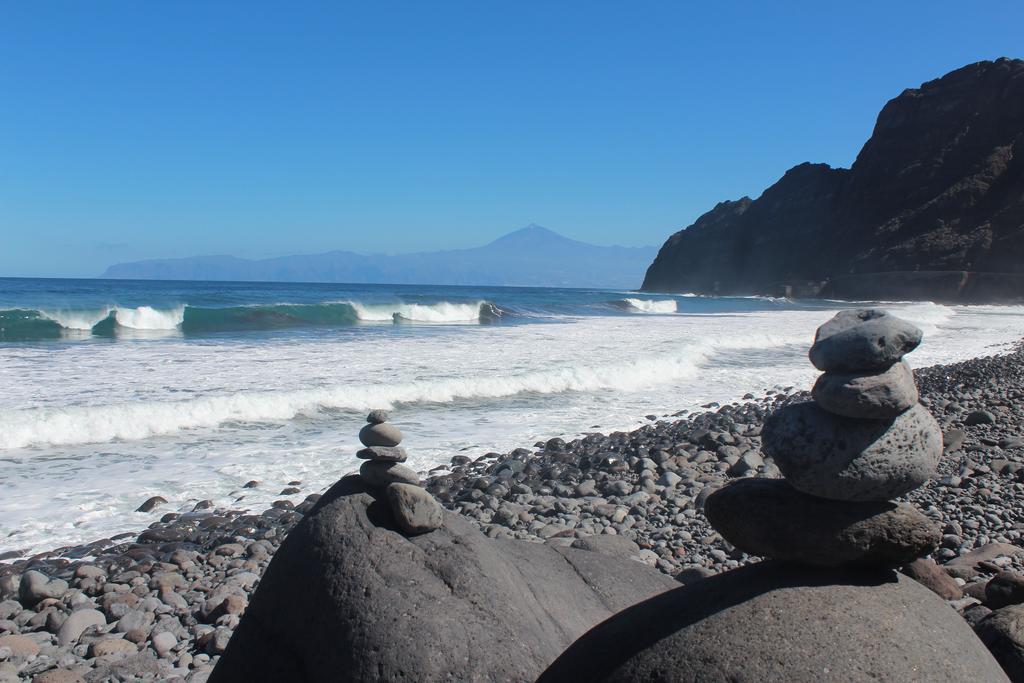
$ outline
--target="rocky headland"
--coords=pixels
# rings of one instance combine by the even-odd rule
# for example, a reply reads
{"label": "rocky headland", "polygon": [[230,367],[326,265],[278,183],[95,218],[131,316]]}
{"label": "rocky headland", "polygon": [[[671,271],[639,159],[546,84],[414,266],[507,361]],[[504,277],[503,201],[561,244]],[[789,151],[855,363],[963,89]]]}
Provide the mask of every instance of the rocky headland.
{"label": "rocky headland", "polygon": [[[841,320],[811,358],[825,373],[811,392],[787,388],[694,413],[650,418],[650,424],[630,433],[592,434],[568,441],[556,438],[508,453],[453,457],[450,465],[422,475],[404,466],[403,434],[383,413],[372,413],[360,437],[366,446],[360,471],[296,506],[284,498],[265,511],[217,510],[201,502],[193,512],[162,514],[154,500],[154,524],[142,533],[0,563],[0,681],[213,680],[534,680],[562,680],[597,666],[608,679],[651,674],[654,663],[677,675],[699,659],[741,679],[770,675],[772,663],[751,653],[776,651],[794,627],[784,620],[751,632],[736,605],[759,614],[792,614],[817,627],[811,667],[837,643],[871,657],[831,672],[844,681],[906,665],[954,679],[966,672],[978,680],[1004,680],[989,651],[1012,680],[1024,680],[1024,358],[1024,350],[911,372],[900,357],[919,340],[912,327],[885,327],[884,343],[853,348]],[[842,443],[853,455],[796,462],[786,455],[816,453],[811,435],[825,436],[824,454]],[[899,426],[857,453],[853,442],[880,420]],[[719,640],[695,637],[695,624],[722,636]],[[660,648],[648,625],[654,623],[669,637]]]}
{"label": "rocky headland", "polygon": [[746,198],[723,202],[668,239],[646,273],[644,291],[720,294],[820,297],[853,300],[925,300],[951,302],[1020,301],[1024,293],[1024,60],[1004,58],[972,64],[898,95],[882,108],[871,136],[849,169],[806,163],[794,167],[756,199]]}

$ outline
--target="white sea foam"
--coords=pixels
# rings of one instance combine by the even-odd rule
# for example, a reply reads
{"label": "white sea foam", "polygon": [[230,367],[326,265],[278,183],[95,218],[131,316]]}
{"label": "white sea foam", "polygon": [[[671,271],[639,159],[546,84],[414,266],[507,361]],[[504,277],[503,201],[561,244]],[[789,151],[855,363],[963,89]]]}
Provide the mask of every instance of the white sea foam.
{"label": "white sea foam", "polygon": [[66,310],[50,311],[44,310],[39,312],[45,317],[55,322],[63,328],[68,330],[85,331],[91,330],[94,326],[107,318],[113,310],[112,306],[99,309],[89,310]]}
{"label": "white sea foam", "polygon": [[629,307],[639,312],[664,314],[677,312],[677,303],[675,299],[661,300],[652,300],[633,298],[625,298],[624,300]]}
{"label": "white sea foam", "polygon": [[382,304],[370,305],[352,301],[348,303],[352,306],[360,320],[368,322],[392,322],[396,320],[412,322],[437,323],[462,323],[479,321],[481,308],[486,302],[481,301],[469,304],[461,303],[441,302],[433,304]]}
{"label": "white sea foam", "polygon": [[172,309],[166,310],[156,309],[150,306],[140,306],[136,308],[117,308],[115,315],[116,323],[122,327],[137,330],[174,330],[183,322],[185,306],[181,305]]}

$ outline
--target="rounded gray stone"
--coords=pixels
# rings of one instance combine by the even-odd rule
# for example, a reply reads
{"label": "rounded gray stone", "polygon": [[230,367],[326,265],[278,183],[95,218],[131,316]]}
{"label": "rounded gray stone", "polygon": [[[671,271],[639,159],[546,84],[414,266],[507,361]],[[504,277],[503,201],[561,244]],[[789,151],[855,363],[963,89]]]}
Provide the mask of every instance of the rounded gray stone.
{"label": "rounded gray stone", "polygon": [[86,629],[92,626],[106,626],[106,619],[102,612],[94,609],[80,609],[71,613],[63,623],[57,633],[58,642],[63,646],[75,643]]}
{"label": "rounded gray stone", "polygon": [[801,402],[784,406],[767,417],[762,435],[762,447],[765,454],[771,456],[786,479],[793,487],[808,494],[836,500],[862,501],[887,500],[904,494],[920,486],[934,474],[942,449],[942,432],[932,415],[920,403],[892,420],[864,420],[842,417],[829,413],[813,402]]}
{"label": "rounded gray stone", "polygon": [[818,328],[809,356],[813,365],[823,371],[859,372],[885,369],[913,350],[921,343],[922,331],[911,323],[891,315],[881,309],[852,309],[842,311]]}
{"label": "rounded gray stone", "polygon": [[371,410],[366,419],[367,423],[375,424],[386,423],[390,417],[385,410],[376,409],[375,410]]}
{"label": "rounded gray stone", "polygon": [[823,408],[829,412],[846,417],[868,419],[888,419],[893,418],[917,404],[919,395],[911,368],[904,360],[881,372],[855,373],[827,372],[819,376],[812,390],[813,399]]}
{"label": "rounded gray stone", "polygon": [[366,446],[395,447],[399,445],[403,438],[403,434],[399,428],[389,423],[379,423],[377,424],[368,424],[361,429],[359,433],[359,438],[362,444]]}
{"label": "rounded gray stone", "polygon": [[388,462],[404,462],[407,458],[407,453],[403,447],[370,446],[357,451],[356,456],[361,459]]}
{"label": "rounded gray stone", "polygon": [[654,597],[618,613],[577,640],[540,677],[537,683],[558,683],[574,681],[637,682],[729,681],[736,683],[771,681],[853,681],[1006,682],[1007,677],[964,620],[943,600],[908,577],[883,569],[828,569],[768,561],[710,577]]}
{"label": "rounded gray stone", "polygon": [[392,483],[404,483],[419,486],[421,482],[419,476],[415,470],[397,463],[378,461],[367,461],[361,465],[359,473],[362,478],[369,485],[382,488]]}
{"label": "rounded gray stone", "polygon": [[386,487],[385,492],[391,511],[399,528],[407,534],[420,534],[432,531],[440,527],[443,522],[443,514],[441,506],[429,492],[419,486],[403,483],[392,483]]}
{"label": "rounded gray stone", "polygon": [[941,539],[940,528],[910,505],[887,502],[852,502],[828,500],[799,492],[783,480],[750,478],[734,482],[713,493],[706,501],[705,513],[712,526],[732,545],[749,554],[828,567],[851,564],[898,568],[932,551]]}
{"label": "rounded gray stone", "polygon": [[1012,681],[1024,681],[1024,605],[1012,605],[994,611],[979,622],[976,627],[977,636],[989,649]]}

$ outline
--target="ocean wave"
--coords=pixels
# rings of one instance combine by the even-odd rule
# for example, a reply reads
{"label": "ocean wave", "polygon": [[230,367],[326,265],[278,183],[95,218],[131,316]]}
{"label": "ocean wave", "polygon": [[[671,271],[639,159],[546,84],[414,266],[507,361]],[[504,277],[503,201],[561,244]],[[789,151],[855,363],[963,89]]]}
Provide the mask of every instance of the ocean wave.
{"label": "ocean wave", "polygon": [[199,428],[214,428],[227,423],[275,423],[318,414],[321,410],[364,411],[374,408],[390,409],[399,404],[445,404],[460,400],[497,399],[524,394],[556,394],[568,392],[637,391],[656,385],[694,376],[714,354],[723,349],[764,348],[792,343],[791,339],[770,336],[756,337],[748,336],[742,339],[706,340],[672,354],[652,356],[614,364],[565,366],[513,375],[450,377],[394,384],[346,385],[294,391],[243,391],[227,395],[214,395],[179,401],[159,401],[59,408],[34,408],[0,412],[0,450],[39,446],[53,446],[141,439]]}
{"label": "ocean wave", "polygon": [[634,298],[626,298],[619,302],[615,302],[622,305],[623,308],[635,312],[665,314],[677,312],[678,308],[676,299],[656,300]]}
{"label": "ocean wave", "polygon": [[164,308],[149,306],[130,307],[108,306],[94,309],[64,310],[0,309],[0,341],[27,341],[51,339],[79,335],[115,336],[120,333],[147,331],[179,332],[190,334],[253,330],[268,330],[291,327],[344,326],[365,322],[414,323],[490,323],[509,317],[511,313],[487,301],[464,303],[441,302],[429,304],[365,304],[353,301],[307,304],[285,303],[209,308],[182,304]]}

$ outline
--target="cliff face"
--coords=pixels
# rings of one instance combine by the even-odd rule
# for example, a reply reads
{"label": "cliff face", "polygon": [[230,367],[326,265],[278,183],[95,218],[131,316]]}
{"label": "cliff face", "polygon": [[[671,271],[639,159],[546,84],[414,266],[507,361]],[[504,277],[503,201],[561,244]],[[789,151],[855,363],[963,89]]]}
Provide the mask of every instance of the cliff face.
{"label": "cliff face", "polygon": [[1002,59],[969,65],[894,98],[880,112],[872,135],[849,170],[805,163],[792,169],[757,199],[721,203],[690,226],[669,238],[648,270],[643,290],[730,294],[796,294],[874,298],[880,282],[885,282],[884,298],[929,298],[939,300],[995,300],[1024,298],[1024,61]]}

